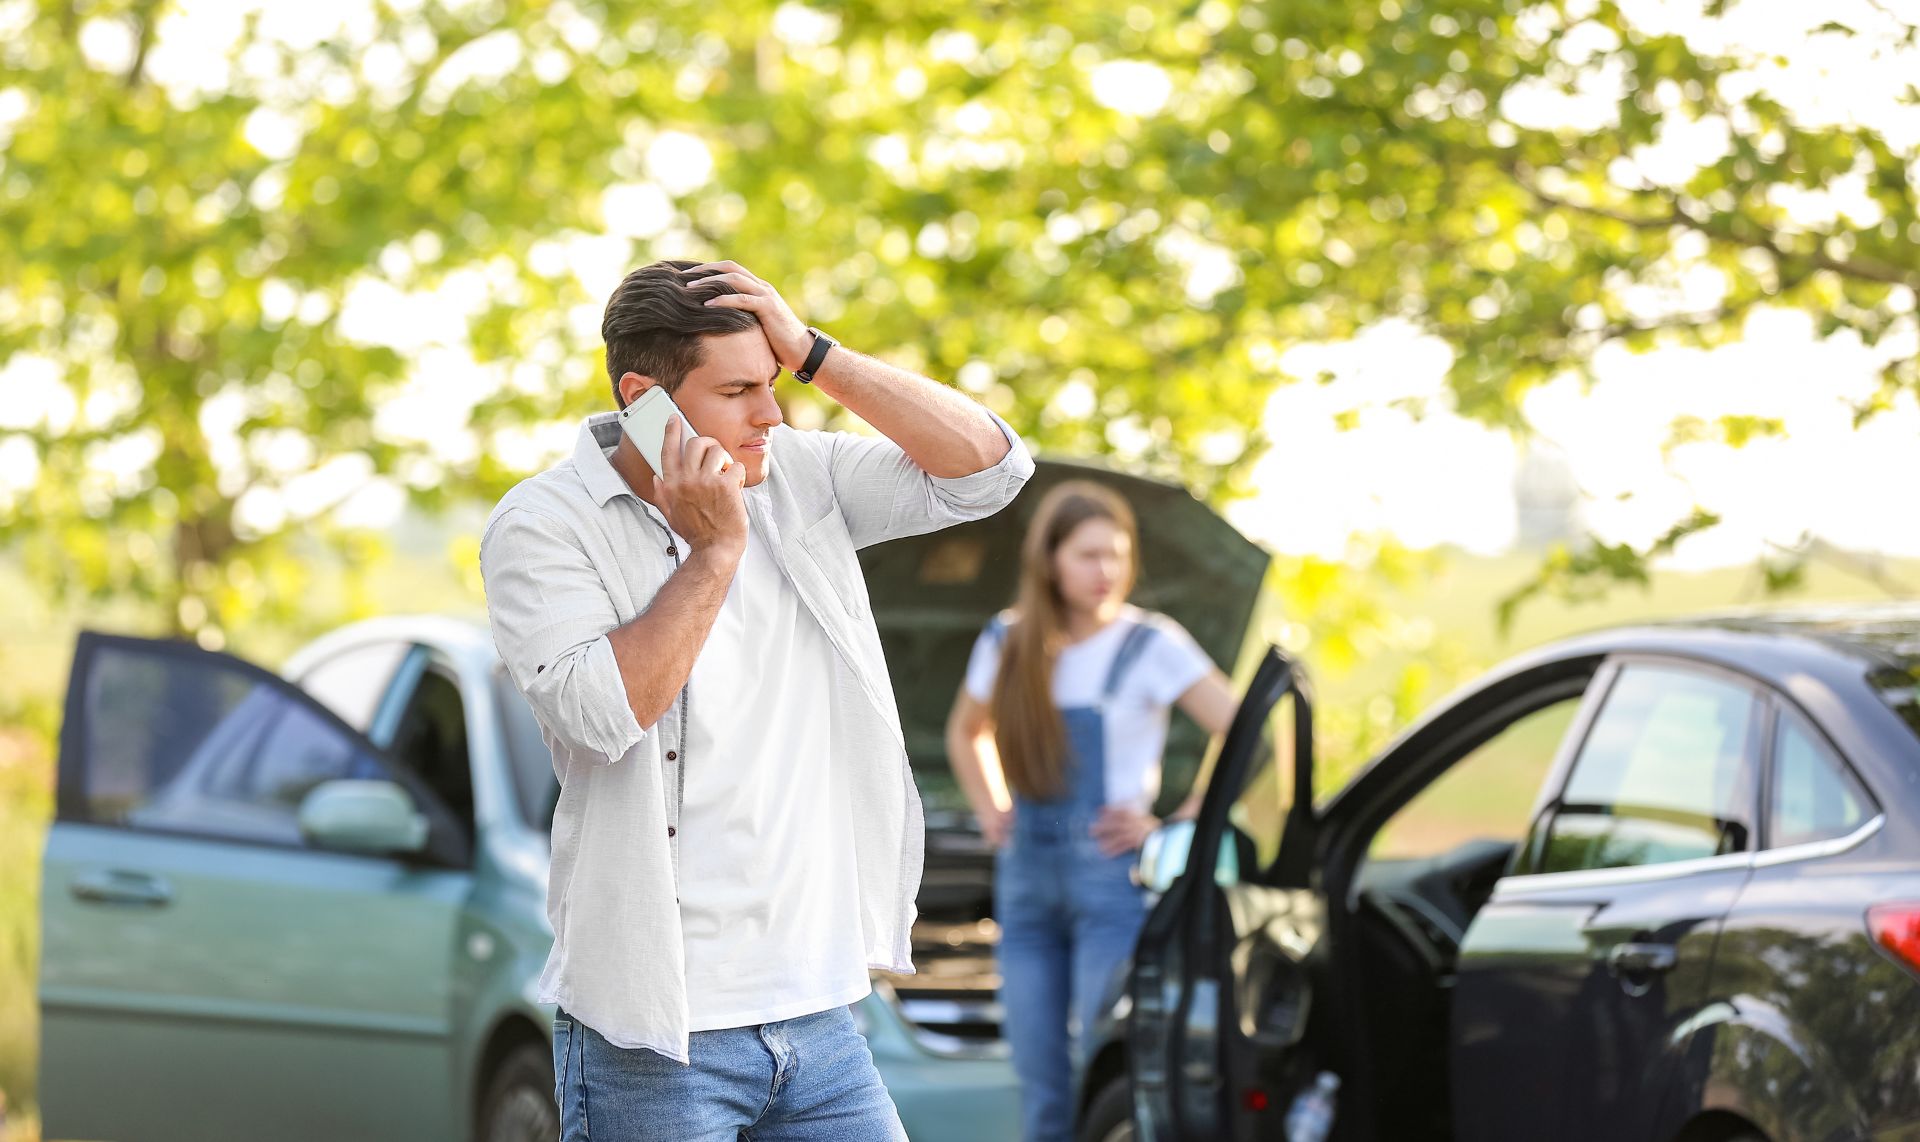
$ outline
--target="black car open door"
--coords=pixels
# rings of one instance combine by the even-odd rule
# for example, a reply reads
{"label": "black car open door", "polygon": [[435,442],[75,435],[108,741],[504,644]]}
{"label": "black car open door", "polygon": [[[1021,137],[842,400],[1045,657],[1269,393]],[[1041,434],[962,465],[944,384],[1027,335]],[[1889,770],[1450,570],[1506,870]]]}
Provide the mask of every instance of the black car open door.
{"label": "black car open door", "polygon": [[[1226,738],[1195,827],[1187,867],[1152,910],[1137,947],[1129,984],[1128,1051],[1137,1125],[1148,1141],[1277,1138],[1289,1097],[1311,1080],[1315,1062],[1302,1047],[1310,1004],[1306,959],[1323,932],[1325,904],[1308,886],[1313,826],[1311,704],[1296,666],[1276,650],[1266,652]],[[1283,814],[1288,767],[1293,795]],[[1217,863],[1197,855],[1218,853]]]}

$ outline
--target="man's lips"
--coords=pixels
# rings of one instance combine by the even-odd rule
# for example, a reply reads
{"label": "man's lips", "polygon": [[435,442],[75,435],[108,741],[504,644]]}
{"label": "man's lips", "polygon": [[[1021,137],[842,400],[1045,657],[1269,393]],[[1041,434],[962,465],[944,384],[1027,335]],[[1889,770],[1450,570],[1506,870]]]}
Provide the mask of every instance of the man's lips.
{"label": "man's lips", "polygon": [[748,453],[759,454],[764,454],[767,443],[765,437],[757,440],[743,444],[739,446],[739,451]]}

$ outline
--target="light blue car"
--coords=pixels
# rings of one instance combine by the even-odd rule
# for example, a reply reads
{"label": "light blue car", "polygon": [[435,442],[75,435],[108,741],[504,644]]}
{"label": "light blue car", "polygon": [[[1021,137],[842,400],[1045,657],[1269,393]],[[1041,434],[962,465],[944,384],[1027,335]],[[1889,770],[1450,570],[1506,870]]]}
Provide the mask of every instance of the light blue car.
{"label": "light blue car", "polygon": [[[45,1137],[138,1140],[531,1140],[557,1137],[550,1049],[551,1011],[533,1000],[551,938],[544,911],[554,771],[529,709],[504,675],[485,627],[439,617],[375,619],[339,630],[299,652],[280,677],[232,657],[182,644],[85,634],[77,647],[61,740],[56,820],[47,842],[43,904],[41,1107]],[[908,1021],[885,980],[855,1010],[911,1138],[926,1142],[1016,1137],[1018,1091],[1001,1042],[945,1036]]]}

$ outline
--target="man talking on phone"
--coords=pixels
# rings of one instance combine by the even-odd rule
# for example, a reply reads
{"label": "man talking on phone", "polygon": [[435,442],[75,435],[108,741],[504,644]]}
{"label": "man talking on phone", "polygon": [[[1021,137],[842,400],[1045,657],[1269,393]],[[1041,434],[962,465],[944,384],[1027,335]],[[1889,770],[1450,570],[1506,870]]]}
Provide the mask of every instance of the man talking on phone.
{"label": "man talking on phone", "polygon": [[[1026,448],[1005,422],[954,389],[855,352],[803,323],[772,286],[736,263],[658,262],[627,275],[606,306],[602,329],[613,394],[622,409],[655,386],[668,392],[694,433],[668,419],[655,472],[611,411],[586,418],[571,458],[517,485],[494,509],[482,539],[481,562],[496,648],[540,722],[562,785],[553,823],[548,913],[555,936],[538,1001],[558,1005],[554,1039],[556,1091],[565,1139],[878,1140],[906,1137],[848,1006],[870,992],[869,970],[911,971],[909,939],[924,850],[921,811],[856,550],[989,515],[1010,503],[1034,468]],[[774,390],[783,373],[839,402],[879,435],[797,431],[784,425]]]}

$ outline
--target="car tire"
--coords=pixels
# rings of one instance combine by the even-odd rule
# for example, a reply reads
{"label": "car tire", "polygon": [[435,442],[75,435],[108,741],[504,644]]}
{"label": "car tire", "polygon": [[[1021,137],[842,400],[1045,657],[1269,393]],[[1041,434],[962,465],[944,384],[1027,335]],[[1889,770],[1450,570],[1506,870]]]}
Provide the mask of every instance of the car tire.
{"label": "car tire", "polygon": [[1137,1137],[1133,1121],[1133,1107],[1130,1086],[1123,1075],[1114,1079],[1099,1091],[1089,1104],[1078,1135],[1079,1142],[1132,1142]]}
{"label": "car tire", "polygon": [[551,1050],[544,1045],[530,1042],[515,1048],[504,1057],[489,1078],[475,1135],[476,1142],[552,1142],[560,1136],[560,1125],[554,1092],[555,1084]]}

